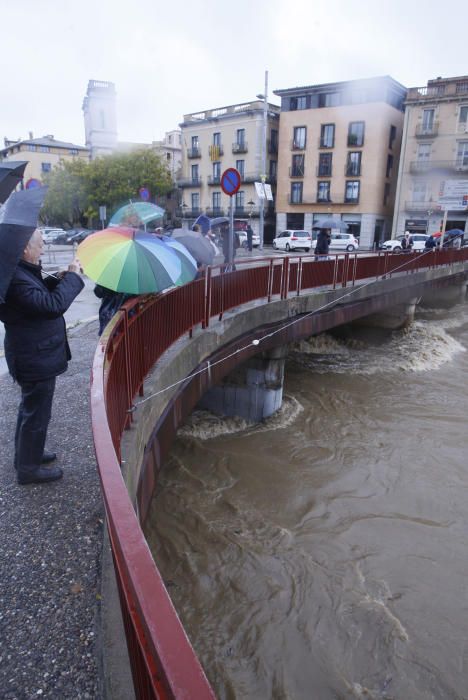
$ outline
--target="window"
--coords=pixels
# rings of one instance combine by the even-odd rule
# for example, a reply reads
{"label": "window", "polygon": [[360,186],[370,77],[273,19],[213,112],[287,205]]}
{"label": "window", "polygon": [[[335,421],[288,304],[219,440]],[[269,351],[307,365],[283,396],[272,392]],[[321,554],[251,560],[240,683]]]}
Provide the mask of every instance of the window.
{"label": "window", "polygon": [[235,208],[238,209],[243,209],[245,204],[245,192],[243,191],[238,191],[235,196],[236,197],[235,202]]}
{"label": "window", "polygon": [[413,182],[413,202],[424,202],[428,201],[427,194],[427,182]]}
{"label": "window", "polygon": [[396,126],[392,125],[390,127],[389,142],[389,146],[388,144],[389,149],[393,149],[394,141],[395,143],[396,135],[397,131]]}
{"label": "window", "polygon": [[172,135],[168,135],[168,143],[171,144],[172,142]]}
{"label": "window", "polygon": [[99,114],[100,116],[100,128],[102,129],[106,129],[106,123],[105,114],[104,110],[100,110]]}
{"label": "window", "polygon": [[304,95],[300,96],[290,98],[290,110],[292,111],[306,109],[307,107],[307,97]]}
{"label": "window", "polygon": [[332,174],[332,153],[320,153],[319,156],[318,177],[330,177]]}
{"label": "window", "polygon": [[290,199],[291,203],[302,203],[303,186],[303,182],[295,182],[291,184],[291,192]]}
{"label": "window", "polygon": [[245,160],[236,160],[236,168],[241,176],[242,179],[244,179],[245,171]]}
{"label": "window", "polygon": [[217,132],[213,133],[213,145],[218,146],[222,145],[221,144],[221,134],[220,132]]}
{"label": "window", "polygon": [[394,160],[393,155],[388,154],[390,155],[387,156],[386,175],[387,178],[391,178],[393,173],[393,168]]}
{"label": "window", "polygon": [[199,137],[197,136],[193,136],[192,135],[191,140],[192,149],[197,150],[198,150],[199,146]]}
{"label": "window", "polygon": [[340,93],[336,92],[331,93],[324,93],[319,95],[319,107],[332,107],[340,105]]}
{"label": "window", "polygon": [[73,156],[78,155],[78,149],[70,149],[69,154]]}
{"label": "window", "polygon": [[345,198],[345,202],[359,202],[360,181],[346,181]]}
{"label": "window", "polygon": [[292,156],[291,177],[304,177],[304,154],[296,154]]}
{"label": "window", "polygon": [[221,161],[217,161],[212,163],[212,170],[213,182],[218,182],[220,181],[221,173]]}
{"label": "window", "polygon": [[389,197],[390,195],[390,183],[385,183],[384,186],[384,190],[383,205],[386,206],[387,206]]}
{"label": "window", "polygon": [[200,194],[198,193],[192,193],[191,196],[191,200],[192,210],[194,211],[198,211],[200,206]]}
{"label": "window", "polygon": [[274,153],[278,150],[278,131],[273,129],[272,129],[270,133],[270,137],[271,147]]}
{"label": "window", "polygon": [[462,105],[461,107],[460,105],[459,120],[459,124],[464,126],[466,130],[468,123],[468,105]]}
{"label": "window", "polygon": [[277,161],[273,160],[271,160],[269,166],[269,179],[273,181],[276,180],[277,176]]}
{"label": "window", "polygon": [[199,168],[198,164],[196,165],[192,165],[191,168],[191,178],[193,183],[198,184],[199,172]]}
{"label": "window", "polygon": [[39,149],[40,152],[45,153],[49,153],[50,151],[50,147],[46,146],[40,146]]}
{"label": "window", "polygon": [[346,173],[347,176],[361,176],[361,160],[362,152],[348,152],[347,160]]}
{"label": "window", "polygon": [[317,202],[327,202],[331,201],[330,194],[330,182],[326,181],[321,181],[323,182],[318,182],[317,191]]}
{"label": "window", "polygon": [[36,145],[31,144],[31,145],[28,146],[27,150],[34,152],[38,150],[37,149]]}
{"label": "window", "polygon": [[306,135],[307,131],[306,127],[294,127],[293,134],[293,148],[303,150],[306,146]]}
{"label": "window", "polygon": [[237,129],[236,136],[236,141],[237,145],[244,146],[245,142],[245,129]]}
{"label": "window", "polygon": [[460,168],[468,168],[468,141],[459,141],[457,148],[457,161],[456,165]]}
{"label": "window", "polygon": [[422,130],[426,132],[432,132],[434,125],[434,119],[435,109],[424,109],[422,117]]}
{"label": "window", "polygon": [[212,206],[213,210],[219,210],[221,207],[221,193],[219,192],[213,192],[212,195]]}
{"label": "window", "polygon": [[320,148],[333,148],[334,146],[335,124],[321,124]]}
{"label": "window", "polygon": [[41,165],[41,169],[43,173],[46,173],[51,171],[51,163],[47,162],[42,162]]}
{"label": "window", "polygon": [[363,146],[364,142],[364,132],[365,122],[350,122],[348,130],[348,146],[354,145],[355,146]]}
{"label": "window", "polygon": [[426,162],[430,161],[432,144],[430,143],[421,143],[423,144],[418,144],[417,157],[418,162]]}
{"label": "window", "polygon": [[171,154],[170,152],[166,152],[166,160],[169,161],[171,160]]}

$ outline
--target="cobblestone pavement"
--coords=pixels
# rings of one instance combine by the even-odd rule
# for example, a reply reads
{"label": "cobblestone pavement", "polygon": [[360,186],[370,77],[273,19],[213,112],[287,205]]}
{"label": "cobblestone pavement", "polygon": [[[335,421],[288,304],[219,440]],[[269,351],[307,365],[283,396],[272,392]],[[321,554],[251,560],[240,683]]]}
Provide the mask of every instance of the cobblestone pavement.
{"label": "cobblestone pavement", "polygon": [[92,359],[97,340],[97,321],[70,329],[69,334],[73,358],[66,373],[58,378],[47,447],[59,454],[57,464],[64,468],[64,479],[50,484],[17,486],[13,465],[13,438],[20,391],[7,374],[0,377],[0,425],[3,438],[0,444],[0,528],[1,532],[0,559],[0,695],[3,700],[29,700],[33,698],[63,699],[102,698],[100,674],[100,579],[103,526],[103,510],[93,449],[89,408],[89,381]]}

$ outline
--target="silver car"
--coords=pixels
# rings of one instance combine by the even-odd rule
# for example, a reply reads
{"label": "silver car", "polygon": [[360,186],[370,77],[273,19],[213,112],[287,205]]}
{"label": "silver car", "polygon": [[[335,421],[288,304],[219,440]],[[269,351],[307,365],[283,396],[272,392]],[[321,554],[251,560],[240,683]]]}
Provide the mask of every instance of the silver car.
{"label": "silver car", "polygon": [[273,248],[276,250],[284,250],[288,252],[301,249],[309,253],[312,243],[311,233],[303,230],[285,230],[278,235],[272,242]]}

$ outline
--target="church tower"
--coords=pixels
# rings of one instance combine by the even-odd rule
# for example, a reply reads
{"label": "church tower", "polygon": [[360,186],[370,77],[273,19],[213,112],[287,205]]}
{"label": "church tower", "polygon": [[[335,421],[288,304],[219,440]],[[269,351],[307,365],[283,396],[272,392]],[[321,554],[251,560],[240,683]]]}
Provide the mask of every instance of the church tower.
{"label": "church tower", "polygon": [[89,80],[86,95],[83,102],[83,108],[85,128],[85,142],[90,151],[91,160],[100,155],[110,155],[117,147],[116,95],[114,83],[103,81]]}

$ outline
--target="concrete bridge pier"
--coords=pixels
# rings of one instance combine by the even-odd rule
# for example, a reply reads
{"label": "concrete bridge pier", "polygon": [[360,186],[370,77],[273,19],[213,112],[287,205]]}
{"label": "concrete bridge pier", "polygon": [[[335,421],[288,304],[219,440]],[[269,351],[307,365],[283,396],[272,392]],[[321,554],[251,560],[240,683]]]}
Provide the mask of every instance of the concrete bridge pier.
{"label": "concrete bridge pier", "polygon": [[455,283],[452,279],[450,284],[446,286],[434,288],[429,288],[426,290],[421,298],[421,305],[433,308],[445,308],[462,302],[466,299],[467,280],[461,280],[457,279]]}
{"label": "concrete bridge pier", "polygon": [[206,409],[218,415],[229,416],[239,416],[251,422],[259,422],[268,417],[281,408],[282,401],[285,359],[287,355],[287,346],[282,346],[262,353],[251,358],[224,378],[223,382],[207,391],[198,403],[198,408]]}
{"label": "concrete bridge pier", "polygon": [[369,315],[352,322],[354,325],[368,327],[380,328],[392,330],[397,330],[405,327],[411,324],[414,319],[415,309],[419,299],[413,298],[407,302],[398,304],[384,311]]}

